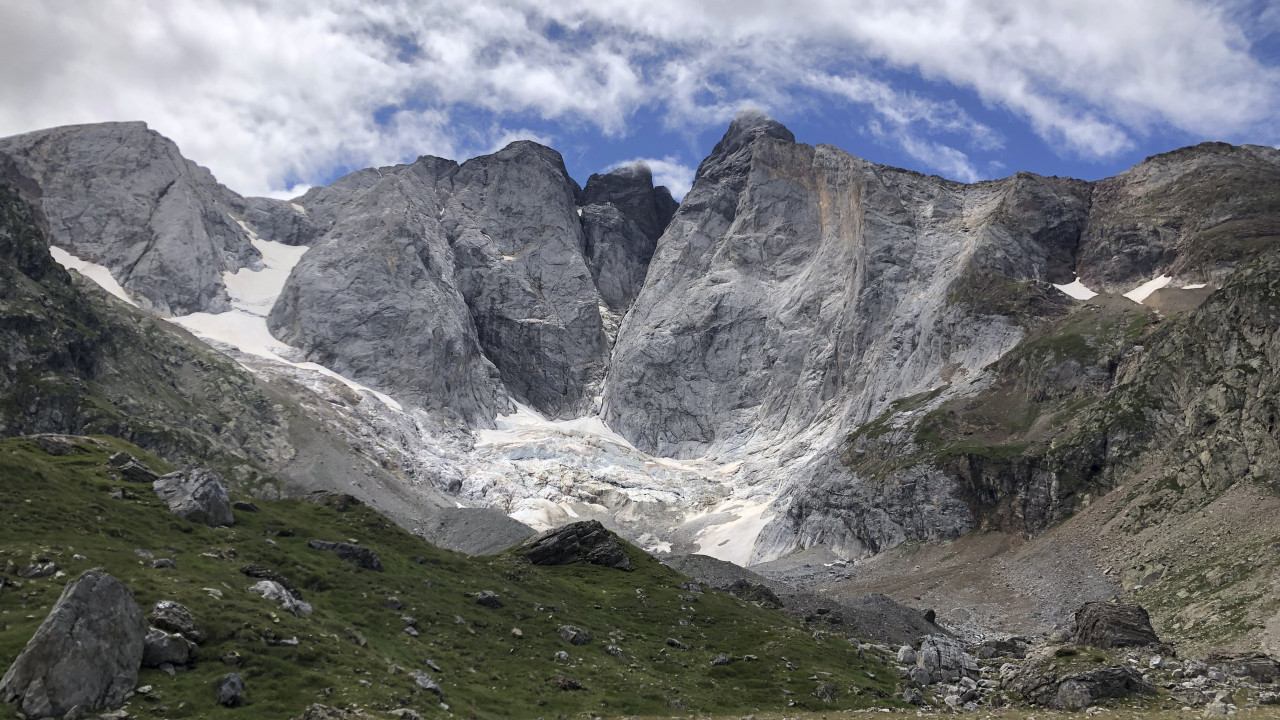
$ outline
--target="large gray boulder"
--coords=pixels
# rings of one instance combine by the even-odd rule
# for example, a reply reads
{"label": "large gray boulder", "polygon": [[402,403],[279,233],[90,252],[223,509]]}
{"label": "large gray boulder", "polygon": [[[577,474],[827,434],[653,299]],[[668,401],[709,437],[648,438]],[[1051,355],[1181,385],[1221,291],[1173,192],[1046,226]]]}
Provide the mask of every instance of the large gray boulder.
{"label": "large gray boulder", "polygon": [[917,666],[927,672],[931,682],[955,681],[964,678],[978,678],[979,666],[972,656],[968,654],[961,643],[953,638],[942,635],[929,635],[924,637],[918,650],[916,662]]}
{"label": "large gray boulder", "polygon": [[135,687],[143,653],[147,623],[128,587],[101,569],[88,570],[67,585],[49,615],[0,681],[0,700],[13,706],[29,717],[78,717],[118,706]]}
{"label": "large gray boulder", "polygon": [[175,144],[138,121],[61,127],[0,139],[0,152],[11,156],[22,173],[42,188],[41,208],[47,218],[51,242],[81,258],[105,265],[121,285],[142,305],[164,315],[230,309],[221,273],[257,265],[261,257],[231,213],[241,211],[243,199],[217,182],[209,171],[184,158]]}
{"label": "large gray boulder", "polygon": [[171,512],[189,521],[215,527],[234,524],[234,520],[228,493],[215,472],[205,469],[197,468],[189,471],[179,471],[165,475],[156,480],[153,485],[154,491],[168,506]]}
{"label": "large gray boulder", "polygon": [[1089,669],[1075,672],[1056,672],[1053,665],[1047,666],[1034,663],[1002,678],[1003,689],[1017,691],[1027,701],[1054,709],[1080,711],[1105,698],[1120,698],[1135,694],[1153,695],[1157,690],[1144,680],[1139,670],[1127,665],[1120,665]]}
{"label": "large gray boulder", "polygon": [[167,632],[161,629],[153,627],[148,630],[144,640],[144,651],[142,661],[143,667],[158,668],[166,665],[175,666],[185,666],[193,661],[197,647],[195,643],[180,634]]}

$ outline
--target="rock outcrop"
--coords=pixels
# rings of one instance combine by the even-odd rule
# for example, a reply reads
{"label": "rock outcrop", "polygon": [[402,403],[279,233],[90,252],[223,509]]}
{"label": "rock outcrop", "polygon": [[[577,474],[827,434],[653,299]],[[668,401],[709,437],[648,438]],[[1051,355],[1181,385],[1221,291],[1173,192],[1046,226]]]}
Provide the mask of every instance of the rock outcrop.
{"label": "rock outcrop", "polygon": [[1117,665],[1072,672],[1056,672],[1051,668],[1030,667],[1002,679],[1002,687],[1018,692],[1027,701],[1053,709],[1078,711],[1083,710],[1106,698],[1120,698],[1135,694],[1155,694],[1155,688],[1143,680],[1140,672],[1126,665]]}
{"label": "rock outcrop", "polygon": [[0,681],[0,699],[30,717],[77,717],[119,706],[136,685],[138,672],[143,656],[146,621],[130,590],[115,578],[101,570],[89,570],[68,584],[48,616]]}
{"label": "rock outcrop", "polygon": [[230,308],[221,273],[255,265],[261,256],[230,213],[241,205],[241,198],[217,183],[209,171],[182,157],[176,145],[140,122],[61,127],[0,139],[0,152],[13,158],[20,172],[38,184],[42,192],[41,207],[48,220],[51,242],[81,258],[106,265],[123,287],[141,304],[163,315],[205,311],[216,312]]}
{"label": "rock outcrop", "polygon": [[578,522],[547,531],[525,541],[518,551],[536,565],[562,565],[581,561],[628,571],[632,570],[631,562],[626,550],[616,537],[599,522],[594,520]]}
{"label": "rock outcrop", "polygon": [[198,468],[188,471],[179,471],[159,477],[153,484],[155,493],[167,504],[171,512],[189,521],[215,527],[234,524],[234,519],[228,494],[217,474],[208,469]]}
{"label": "rock outcrop", "polygon": [[1161,644],[1151,624],[1147,611],[1139,605],[1096,602],[1083,604],[1075,613],[1074,643],[1105,649],[1124,647],[1136,647]]}
{"label": "rock outcrop", "polygon": [[307,546],[313,549],[331,552],[343,560],[363,569],[381,572],[383,567],[377,554],[367,548],[352,543],[323,541],[314,539],[307,542]]}
{"label": "rock outcrop", "polygon": [[665,230],[678,206],[665,187],[653,187],[651,170],[641,163],[617,169],[609,173],[590,175],[583,192],[583,206],[581,212],[587,262],[602,301],[613,311],[625,314],[639,293],[659,238]]}

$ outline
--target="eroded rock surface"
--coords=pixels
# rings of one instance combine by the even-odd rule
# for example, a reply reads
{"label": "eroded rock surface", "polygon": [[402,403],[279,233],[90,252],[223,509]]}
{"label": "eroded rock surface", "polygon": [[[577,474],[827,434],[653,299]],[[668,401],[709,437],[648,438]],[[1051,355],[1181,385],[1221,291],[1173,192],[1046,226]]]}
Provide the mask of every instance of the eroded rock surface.
{"label": "eroded rock surface", "polygon": [[187,520],[215,527],[234,524],[234,520],[228,494],[217,474],[207,469],[197,468],[189,471],[179,471],[165,475],[156,480],[153,485],[155,493],[167,504],[171,512]]}
{"label": "eroded rock surface", "polygon": [[142,662],[147,623],[129,589],[114,577],[99,569],[86,572],[68,584],[45,620],[0,681],[0,699],[31,717],[75,717],[119,706],[136,685],[139,667]]}

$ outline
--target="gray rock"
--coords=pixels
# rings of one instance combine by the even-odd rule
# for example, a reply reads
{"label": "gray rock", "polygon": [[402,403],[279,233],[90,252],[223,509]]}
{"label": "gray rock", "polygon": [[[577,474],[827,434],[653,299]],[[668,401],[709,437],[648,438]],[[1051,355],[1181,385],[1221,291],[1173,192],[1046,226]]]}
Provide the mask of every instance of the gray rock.
{"label": "gray rock", "polygon": [[476,602],[483,607],[494,608],[498,608],[502,606],[500,596],[496,593],[486,590],[479,593]]}
{"label": "gray rock", "polygon": [[1105,698],[1118,698],[1136,694],[1150,695],[1157,691],[1154,687],[1143,681],[1141,674],[1134,668],[1127,665],[1109,666],[1060,676],[1051,665],[1047,668],[1036,666],[1027,668],[1005,680],[1004,687],[1018,691],[1027,701],[1036,703],[1055,709],[1082,710]]}
{"label": "gray rock", "polygon": [[151,565],[153,569],[177,569],[176,562],[170,558],[160,558],[152,561]]}
{"label": "gray rock", "polygon": [[148,631],[144,639],[144,650],[142,661],[144,667],[158,668],[164,665],[183,666],[190,664],[194,659],[197,645],[180,634],[172,634],[158,628],[152,627]]}
{"label": "gray rock", "polygon": [[156,480],[153,485],[154,491],[168,506],[171,512],[189,521],[214,527],[234,524],[234,520],[228,495],[217,474],[210,470],[198,468],[188,471],[179,471],[165,475]]}
{"label": "gray rock", "polygon": [[0,153],[11,155],[24,175],[35,180],[42,191],[41,208],[47,218],[52,244],[68,249],[73,255],[105,265],[128,292],[143,305],[164,315],[202,311],[219,312],[230,308],[221,273],[254,266],[261,260],[246,231],[231,216],[243,208],[243,199],[217,183],[209,171],[182,157],[176,145],[141,123],[105,123],[51,129],[0,139]]}
{"label": "gray rock", "polygon": [[898,663],[906,665],[912,665],[916,663],[917,655],[914,649],[911,646],[905,645],[900,647],[896,655]]}
{"label": "gray rock", "polygon": [[1218,663],[1225,674],[1237,677],[1247,677],[1259,683],[1270,683],[1280,679],[1280,662],[1264,653],[1247,653],[1245,654],[1221,655],[1212,656],[1214,660]]}
{"label": "gray rock", "polygon": [[530,141],[518,141],[491,155],[474,158],[458,168],[441,223],[453,249],[456,286],[466,299],[480,344],[511,393],[551,417],[575,417],[589,410],[610,356],[599,308],[601,301],[582,253],[585,242],[575,204],[576,184],[569,178],[559,153]]}
{"label": "gray rock", "polygon": [[200,643],[205,636],[196,625],[196,619],[186,607],[180,603],[169,600],[160,600],[151,611],[151,624],[168,633],[181,633],[184,637]]}
{"label": "gray rock", "polygon": [[725,653],[719,653],[712,659],[711,664],[714,666],[726,666],[737,661],[737,659]]}
{"label": "gray rock", "polygon": [[343,542],[331,542],[312,539],[308,541],[307,546],[313,549],[332,552],[340,558],[361,568],[379,572],[383,571],[383,567],[376,553],[359,545]]}
{"label": "gray rock", "polygon": [[442,697],[443,693],[441,688],[431,675],[421,670],[414,669],[410,674],[415,684],[421,689],[435,694]]}
{"label": "gray rock", "polygon": [[25,579],[37,579],[52,576],[59,570],[54,562],[50,561],[48,562],[40,562],[34,563],[17,572],[18,577]]}
{"label": "gray rock", "polygon": [[688,645],[675,638],[669,637],[665,641],[667,646],[680,650],[689,650],[690,648]]}
{"label": "gray rock", "polygon": [[914,682],[922,686],[928,686],[933,682],[932,678],[932,674],[929,670],[918,666],[910,669],[909,674],[909,678]]}
{"label": "gray rock", "polygon": [[100,569],[87,571],[67,585],[47,617],[0,681],[0,701],[11,705],[30,717],[63,717],[71,713],[73,717],[119,706],[137,684],[137,675],[143,654],[143,641],[147,631],[146,621],[127,587]]}
{"label": "gray rock", "polygon": [[131,455],[124,452],[118,452],[110,457],[109,464],[125,481],[144,483],[153,483],[159,476]]}
{"label": "gray rock", "polygon": [[1130,604],[1120,604],[1100,602],[1089,602],[1081,606],[1075,613],[1075,629],[1073,639],[1075,643],[1106,649],[1120,647],[1157,645],[1161,642],[1152,628],[1148,614],[1141,606]]}
{"label": "gray rock", "polygon": [[536,565],[562,565],[580,561],[630,571],[632,567],[630,559],[625,549],[615,536],[598,521],[592,520],[578,522],[549,530],[525,541],[518,550]]}
{"label": "gray rock", "polygon": [[[454,281],[455,255],[439,222],[458,165],[438,158],[421,158],[411,165],[361,172],[361,177],[344,181],[349,192],[329,191],[324,214],[332,224],[295,268],[267,319],[273,335],[305,352],[308,357],[347,376],[423,407],[450,414],[473,424],[489,425],[496,413],[508,409],[498,371],[482,352],[467,303]],[[310,209],[313,197],[303,198]]]}
{"label": "gray rock", "polygon": [[904,701],[911,705],[918,706],[924,705],[925,701],[923,694],[918,688],[908,687],[902,691],[901,696]]}
{"label": "gray rock", "polygon": [[221,705],[232,708],[244,706],[248,702],[244,696],[246,688],[243,678],[239,673],[228,673],[215,683],[214,688],[216,701]]}
{"label": "gray rock", "polygon": [[557,632],[564,640],[575,646],[582,646],[591,642],[593,638],[590,632],[578,627],[570,625],[565,625],[558,628]]}
{"label": "gray rock", "polygon": [[658,240],[678,206],[664,187],[653,188],[651,171],[645,164],[639,164],[617,169],[607,174],[590,176],[583,193],[584,206],[581,213],[587,263],[602,300],[615,312],[625,313],[641,289]]}
{"label": "gray rock", "polygon": [[917,666],[927,671],[932,682],[955,681],[964,678],[976,678],[979,673],[979,667],[973,657],[968,654],[960,643],[951,637],[939,635],[927,635],[921,642],[921,646],[917,655]]}
{"label": "gray rock", "polygon": [[312,613],[313,609],[311,605],[297,598],[287,589],[279,583],[271,580],[262,580],[249,588],[249,591],[259,595],[269,600],[273,600],[280,603],[284,608],[296,617]]}

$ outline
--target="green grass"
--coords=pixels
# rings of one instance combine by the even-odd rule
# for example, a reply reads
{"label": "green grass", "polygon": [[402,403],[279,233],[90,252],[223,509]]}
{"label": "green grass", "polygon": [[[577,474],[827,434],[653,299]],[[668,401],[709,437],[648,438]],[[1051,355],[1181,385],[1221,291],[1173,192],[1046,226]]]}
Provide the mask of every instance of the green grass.
{"label": "green grass", "polygon": [[[21,585],[0,591],[0,662],[7,668],[43,620],[66,582],[87,568],[101,566],[127,584],[146,613],[161,598],[188,605],[206,636],[196,666],[172,679],[158,670],[143,669],[138,683],[155,686],[153,695],[132,699],[128,711],[137,718],[292,718],[311,702],[384,711],[408,705],[428,716],[441,714],[435,697],[416,690],[407,671],[427,668],[428,657],[444,670],[435,676],[453,713],[461,717],[669,714],[677,710],[745,713],[786,707],[787,696],[801,709],[830,710],[889,705],[895,674],[870,655],[861,659],[848,639],[806,628],[780,614],[714,591],[683,603],[682,576],[629,545],[634,573],[583,564],[546,568],[533,566],[515,553],[476,559],[437,548],[403,531],[363,505],[345,511],[295,500],[255,501],[261,512],[237,512],[233,528],[215,529],[189,523],[169,513],[146,485],[121,484],[109,477],[106,458],[123,447],[161,471],[168,469],[160,460],[117,440],[102,438],[107,448],[83,442],[74,454],[53,458],[23,439],[0,440],[0,566]],[[296,583],[316,612],[299,619],[245,589],[254,582],[238,571],[251,561],[270,567]],[[242,656],[250,706],[229,711],[214,704],[213,681],[232,669],[218,659],[233,650]],[[312,538],[357,541],[379,554],[386,572],[367,572],[305,545]],[[19,581],[12,573],[35,560],[53,560],[68,576]],[[596,639],[584,647],[569,646],[555,632],[564,623],[586,628]],[[156,570],[134,552],[139,548],[176,561],[179,570]],[[499,592],[504,606],[493,610],[477,605],[473,596],[483,589]],[[824,704],[810,694],[822,680],[836,684],[836,701]],[[719,652],[759,659],[713,668],[709,662]],[[550,683],[556,675],[570,675],[584,690],[560,691]],[[406,636],[401,615],[416,617],[420,638]],[[684,652],[666,646],[667,637],[676,637],[692,648]],[[298,647],[275,646],[270,641],[297,636]],[[387,597],[397,597],[405,608],[395,612],[386,607]],[[622,660],[605,653],[611,643],[626,651]],[[108,494],[123,485],[130,494],[122,501]],[[552,659],[562,649],[572,657],[567,664]]]}

